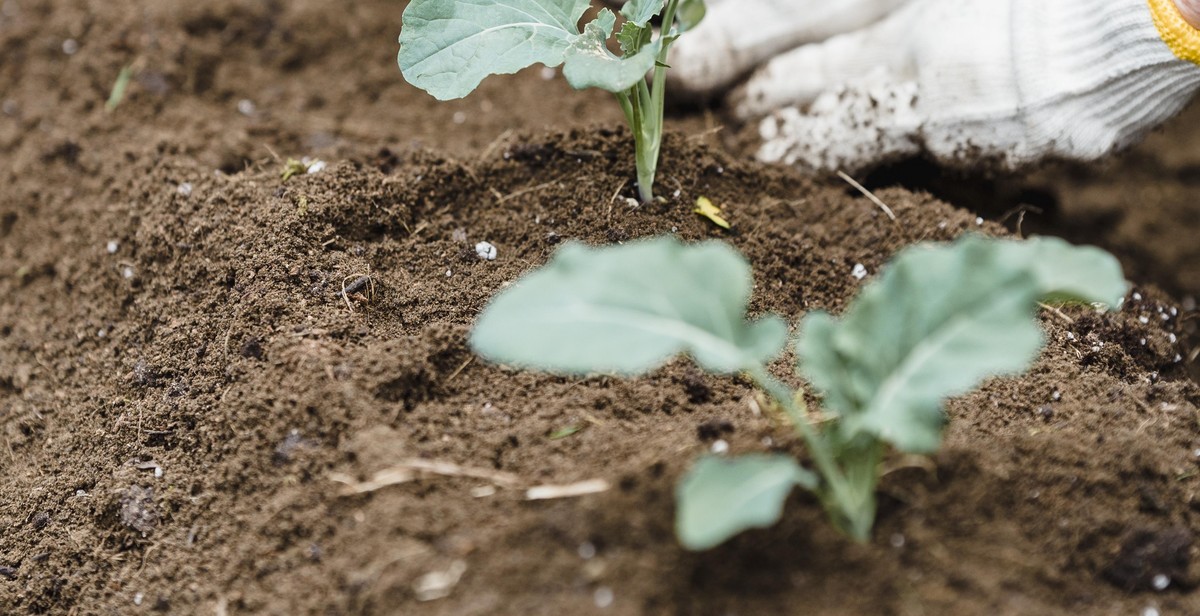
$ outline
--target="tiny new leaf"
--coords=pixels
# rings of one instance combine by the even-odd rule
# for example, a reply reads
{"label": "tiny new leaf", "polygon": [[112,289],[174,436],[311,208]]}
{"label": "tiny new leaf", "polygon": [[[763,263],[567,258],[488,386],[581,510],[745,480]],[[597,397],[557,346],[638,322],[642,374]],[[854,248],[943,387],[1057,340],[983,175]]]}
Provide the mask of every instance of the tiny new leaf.
{"label": "tiny new leaf", "polygon": [[728,460],[713,456],[707,456],[698,461],[677,486],[676,531],[682,545],[691,550],[708,550],[746,529],[770,526],[778,520],[787,497],[796,484],[814,490],[818,483],[817,476],[801,467],[790,457],[783,455],[759,455],[743,456]]}
{"label": "tiny new leaf", "polygon": [[690,246],[668,237],[599,249],[572,243],[562,248],[548,265],[526,276],[495,298],[478,319],[470,338],[475,352],[492,361],[565,374],[616,373],[632,375],[647,372],[680,353],[687,353],[702,367],[715,373],[731,373],[757,365],[775,356],[786,342],[787,325],[774,316],[750,324],[744,316],[752,285],[750,267],[734,249],[716,241]]}
{"label": "tiny new leaf", "polygon": [[1033,315],[1037,301],[1051,296],[1115,304],[1127,287],[1116,259],[1095,248],[1076,248],[1058,239],[1044,238],[1020,242],[992,240],[970,236],[948,246],[910,248],[902,252],[874,283],[868,284],[840,321],[823,312],[810,313],[804,321],[797,348],[803,374],[824,397],[824,407],[840,416],[837,428],[844,443],[865,432],[891,443],[903,451],[922,453],[934,451],[940,443],[944,417],[941,405],[946,398],[967,392],[988,377],[1023,371],[1035,357],[1044,341]]}

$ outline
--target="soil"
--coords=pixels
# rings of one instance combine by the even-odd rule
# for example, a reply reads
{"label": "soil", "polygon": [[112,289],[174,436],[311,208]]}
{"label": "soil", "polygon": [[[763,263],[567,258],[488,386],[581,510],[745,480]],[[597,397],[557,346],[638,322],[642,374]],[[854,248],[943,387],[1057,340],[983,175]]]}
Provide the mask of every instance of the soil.
{"label": "soil", "polygon": [[[1194,541],[1200,522],[1200,389],[1188,376],[1200,273],[1197,250],[1200,114],[1195,109],[1133,152],[1099,167],[1054,165],[1025,176],[952,175],[916,162],[883,170],[868,179],[899,217],[898,224],[841,182],[759,165],[727,146],[719,109],[674,117],[659,182],[665,203],[631,208],[631,142],[606,94],[571,92],[558,76],[538,69],[491,80],[463,102],[439,103],[403,84],[393,63],[402,2],[224,1],[163,3],[5,0],[0,9],[0,424],[0,611],[11,614],[760,614],[1063,614],[1200,613]],[[968,231],[1029,233],[1034,228],[1114,249],[1137,285],[1119,313],[1072,309],[1042,314],[1049,345],[1028,375],[997,380],[950,403],[946,446],[932,459],[889,457],[875,536],[860,546],[834,532],[812,498],[797,492],[780,523],[699,555],[683,551],[673,538],[673,485],[692,460],[722,438],[733,452],[804,451],[787,427],[758,409],[747,381],[703,376],[683,360],[642,379],[567,379],[506,370],[474,360],[464,341],[473,318],[495,292],[572,240],[609,244],[661,233],[728,240],[747,255],[757,275],[752,309],[797,319],[810,309],[841,310],[864,283],[850,273],[860,263],[872,274],[896,251],[917,241],[950,239]],[[415,459],[471,476],[432,474],[354,494],[346,488]],[[611,489],[582,497],[529,502],[515,486],[570,483],[603,478]],[[699,195],[723,205],[735,227],[728,234],[690,212]],[[321,172],[282,179],[287,157],[328,160]],[[104,103],[122,66],[134,73],[125,99],[110,112]],[[498,247],[495,262],[474,255],[479,240]]]}

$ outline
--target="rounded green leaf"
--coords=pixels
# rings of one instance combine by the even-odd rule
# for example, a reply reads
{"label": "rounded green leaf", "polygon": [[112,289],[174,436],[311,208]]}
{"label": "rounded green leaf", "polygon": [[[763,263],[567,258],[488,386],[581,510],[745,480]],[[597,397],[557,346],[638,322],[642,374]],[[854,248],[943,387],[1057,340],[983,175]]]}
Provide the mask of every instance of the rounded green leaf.
{"label": "rounded green leaf", "polygon": [[846,441],[861,432],[871,433],[905,451],[925,453],[939,447],[944,420],[942,400],[968,391],[990,376],[1016,373],[1027,368],[1043,345],[1041,331],[1033,316],[1037,301],[1048,296],[1069,296],[1077,299],[1115,304],[1127,287],[1116,259],[1094,248],[1077,248],[1053,238],[1019,241],[1002,241],[969,236],[953,244],[935,247],[919,246],[904,250],[857,298],[840,321],[817,311],[806,316],[797,348],[803,374],[824,397],[824,406],[841,417],[837,427]]}
{"label": "rounded green leaf", "polygon": [[568,49],[580,34],[577,24],[590,4],[587,0],[412,0],[404,12],[398,61],[406,80],[441,100],[460,98],[474,90],[485,77],[495,74],[510,74],[536,63],[552,66],[561,64]]}
{"label": "rounded green leaf", "polygon": [[747,529],[772,526],[779,519],[784,503],[794,486],[800,485],[812,490],[818,485],[816,476],[799,466],[792,458],[781,455],[749,455],[727,460],[713,456],[701,458],[680,482],[676,491],[677,508],[676,531],[682,546],[692,550],[710,549]]}
{"label": "rounded green leaf", "polygon": [[750,267],[736,251],[719,241],[687,246],[672,238],[663,238],[598,249],[572,243],[561,249],[547,266],[526,276],[497,296],[480,316],[471,335],[471,345],[482,357],[497,362],[567,374],[609,373],[640,374],[655,368],[679,353],[689,353],[702,367],[717,373],[733,373],[774,357],[786,342],[787,325],[774,316],[750,324],[744,316],[752,285]]}

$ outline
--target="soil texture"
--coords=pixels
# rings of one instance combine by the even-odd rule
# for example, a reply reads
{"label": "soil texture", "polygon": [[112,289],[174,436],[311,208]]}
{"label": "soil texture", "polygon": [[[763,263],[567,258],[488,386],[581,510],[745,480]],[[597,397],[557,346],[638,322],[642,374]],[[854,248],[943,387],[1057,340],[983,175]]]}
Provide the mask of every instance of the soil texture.
{"label": "soil texture", "polygon": [[[882,171],[868,180],[899,217],[897,223],[845,183],[754,163],[725,144],[719,110],[673,118],[660,173],[661,204],[632,207],[632,142],[607,94],[572,92],[554,71],[535,69],[490,81],[462,102],[440,103],[403,84],[394,62],[402,1],[224,0],[193,2],[6,0],[0,4],[0,611],[7,614],[1063,614],[1200,613],[1194,539],[1200,524],[1200,388],[1188,377],[1200,279],[1195,240],[1200,132],[1194,111],[1135,151],[1099,167],[1053,165],[1021,178],[954,177],[915,163]],[[474,359],[465,342],[471,323],[490,297],[571,240],[605,245],[670,232],[688,240],[723,238],[745,253],[755,271],[754,313],[776,312],[795,322],[809,309],[842,310],[871,274],[904,246],[977,232],[1002,235],[1036,231],[1104,245],[1120,254],[1136,287],[1118,313],[1073,308],[1042,313],[1048,345],[1032,370],[952,401],[945,448],[933,458],[888,457],[876,533],[862,546],[836,534],[811,496],[794,494],[781,523],[701,554],[684,551],[673,538],[673,485],[694,459],[722,440],[732,453],[805,450],[787,425],[759,405],[747,380],[707,377],[680,360],[647,377],[569,379],[507,370]],[[528,502],[523,488],[602,480],[608,489],[580,497]],[[723,207],[734,227],[726,233],[691,211],[700,195]],[[288,158],[325,160],[319,171],[283,179]],[[132,77],[121,103],[105,109],[115,80],[125,66]],[[496,246],[495,261],[477,257],[483,240]],[[786,360],[774,372],[792,379]]]}

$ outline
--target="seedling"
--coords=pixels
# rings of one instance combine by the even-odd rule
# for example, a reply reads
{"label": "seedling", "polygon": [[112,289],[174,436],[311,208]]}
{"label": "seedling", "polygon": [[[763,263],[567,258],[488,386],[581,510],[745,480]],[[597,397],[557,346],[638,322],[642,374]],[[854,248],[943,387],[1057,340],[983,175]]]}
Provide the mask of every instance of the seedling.
{"label": "seedling", "polygon": [[495,362],[565,374],[614,373],[631,376],[647,373],[682,352],[712,374],[747,373],[785,412],[807,446],[815,473],[784,454],[758,454],[734,458],[704,457],[677,486],[677,533],[688,549],[709,549],[747,528],[769,526],[778,519],[787,496],[797,484],[815,492],[836,526],[859,542],[868,539],[875,517],[875,492],[885,448],[924,455],[939,448],[945,419],[943,400],[970,391],[987,377],[1023,372],[1039,352],[1044,340],[1034,315],[1038,301],[1077,300],[1115,305],[1127,287],[1115,258],[1095,248],[1075,248],[1058,239],[1006,241],[970,236],[949,245],[912,247],[902,252],[863,291],[839,320],[821,311],[805,315],[796,345],[800,373],[821,397],[826,420],[819,427],[810,421],[803,396],[769,373],[767,365],[787,344],[788,326],[773,314],[752,322],[744,316],[753,283],[748,263],[733,249],[717,241],[689,246],[669,237],[598,250],[575,244],[565,246],[546,267],[532,273],[496,297],[479,318],[470,338],[475,352]]}
{"label": "seedling", "polygon": [[[653,200],[653,186],[661,148],[665,94],[666,57],[673,42],[684,32],[698,25],[705,13],[704,0],[629,0],[620,11],[626,22],[615,35],[622,54],[610,53],[606,42],[615,34],[616,14],[604,8],[581,31],[578,25],[591,3],[587,0],[413,0],[404,11],[398,62],[407,81],[441,100],[459,99],[470,93],[490,74],[510,74],[537,63],[553,68],[562,65],[565,78],[574,89],[598,88],[615,93],[634,136],[639,196],[644,203]],[[651,25],[652,19],[662,16],[657,35]],[[650,84],[645,78],[652,71]]]}

